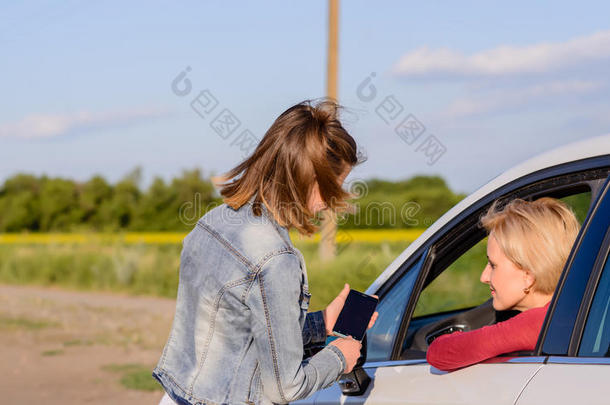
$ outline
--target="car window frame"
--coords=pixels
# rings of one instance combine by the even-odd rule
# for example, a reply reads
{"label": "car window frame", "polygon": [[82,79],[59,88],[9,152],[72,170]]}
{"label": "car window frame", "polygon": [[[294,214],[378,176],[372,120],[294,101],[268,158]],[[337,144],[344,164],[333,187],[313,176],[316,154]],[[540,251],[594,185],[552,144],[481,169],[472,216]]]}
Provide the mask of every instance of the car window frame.
{"label": "car window frame", "polygon": [[539,355],[561,357],[576,357],[593,293],[596,280],[600,271],[599,255],[608,230],[609,218],[604,215],[610,208],[610,176],[608,176],[595,199],[582,226],[558,283],[557,289],[549,306],[536,347],[535,353]]}
{"label": "car window frame", "polygon": [[[406,336],[409,323],[431,266],[438,254],[439,242],[455,236],[456,230],[469,221],[473,222],[475,215],[484,211],[495,199],[511,199],[524,195],[534,199],[543,194],[547,195],[582,186],[584,191],[591,191],[593,202],[600,191],[601,185],[610,173],[610,154],[566,163],[539,170],[517,179],[495,190],[478,200],[458,214],[421,245],[401,266],[399,270],[405,267],[405,263],[413,264],[412,257],[417,257],[427,250],[427,256],[412,290],[398,330],[394,341],[394,345],[390,359],[382,363],[386,365],[417,364],[426,360],[400,360],[402,343]],[[378,289],[380,297],[389,290],[399,277],[396,272]],[[376,365],[365,363],[365,367]],[[461,254],[468,250],[471,246],[464,250]]]}
{"label": "car window frame", "polygon": [[[421,272],[429,259],[430,250],[427,248],[419,250],[403,263],[395,274],[386,284],[386,289],[379,293],[380,298],[386,296],[400,283],[413,271],[419,273]],[[394,334],[390,351],[390,360],[376,360],[368,361],[369,356],[368,351],[369,347],[367,344],[367,359],[366,364],[379,363],[383,363],[392,360],[392,351],[396,341],[400,328],[400,324],[399,326]],[[408,305],[408,300],[405,300],[404,304],[401,310],[400,317],[400,322],[402,323],[405,315],[405,311]],[[416,288],[416,284],[420,274],[416,274],[411,289],[410,295],[412,295],[412,291]]]}
{"label": "car window frame", "polygon": [[[591,275],[583,303],[583,313],[586,313],[586,317],[582,320],[582,326],[578,339],[579,344],[576,350],[577,356],[581,358],[589,357],[580,354],[585,334],[591,313],[593,304],[599,293],[603,295],[604,294],[598,290],[603,277],[607,277],[610,275],[603,272],[610,272],[610,227],[609,227],[604,238],[601,249],[599,250],[597,259],[595,264],[595,268]],[[608,356],[597,356],[603,358]]]}
{"label": "car window frame", "polygon": [[[535,354],[549,357],[549,362],[577,362],[579,348],[590,307],[603,266],[604,261],[600,258],[603,254],[609,231],[610,219],[607,215],[610,210],[610,176],[608,176],[600,189],[580,231],[565,268],[559,281],[557,290],[551,302],[540,334]],[[593,360],[596,364],[601,363],[598,358]]]}

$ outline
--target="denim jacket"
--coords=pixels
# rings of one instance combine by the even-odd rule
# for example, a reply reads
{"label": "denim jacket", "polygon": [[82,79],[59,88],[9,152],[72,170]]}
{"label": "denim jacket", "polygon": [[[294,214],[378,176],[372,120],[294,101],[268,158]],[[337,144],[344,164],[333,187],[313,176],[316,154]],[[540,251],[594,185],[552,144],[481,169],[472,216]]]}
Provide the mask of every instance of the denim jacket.
{"label": "denim jacket", "polygon": [[158,380],[172,399],[178,404],[260,404],[285,403],[306,397],[338,380],[346,366],[345,358],[338,348],[328,345],[308,359],[303,359],[304,346],[326,341],[326,331],[321,311],[307,313],[310,297],[303,255],[292,245],[287,229],[280,226],[263,205],[263,215],[255,216],[252,211],[252,199],[235,211],[224,203],[205,214],[183,241],[175,315],[168,339],[152,375]]}

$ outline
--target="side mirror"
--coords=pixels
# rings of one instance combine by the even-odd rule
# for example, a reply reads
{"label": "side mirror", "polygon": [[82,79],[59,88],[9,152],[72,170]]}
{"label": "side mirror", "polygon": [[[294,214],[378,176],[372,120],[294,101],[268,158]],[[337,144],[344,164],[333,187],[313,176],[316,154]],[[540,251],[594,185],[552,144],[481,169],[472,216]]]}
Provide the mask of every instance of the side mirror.
{"label": "side mirror", "polygon": [[367,344],[366,333],[362,341],[361,355],[357,361],[352,371],[349,373],[342,375],[338,383],[343,394],[347,396],[358,396],[365,393],[371,380],[371,379],[362,367],[362,365],[366,362]]}

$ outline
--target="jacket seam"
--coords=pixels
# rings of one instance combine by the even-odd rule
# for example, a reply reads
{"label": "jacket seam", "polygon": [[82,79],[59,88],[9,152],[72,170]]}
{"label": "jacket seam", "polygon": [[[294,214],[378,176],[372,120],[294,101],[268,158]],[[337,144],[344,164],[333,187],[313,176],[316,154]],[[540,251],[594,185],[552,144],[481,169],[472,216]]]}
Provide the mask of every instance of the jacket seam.
{"label": "jacket seam", "polygon": [[277,352],[275,346],[275,342],[273,338],[266,295],[264,290],[263,279],[262,274],[259,274],[259,288],[260,288],[263,305],[266,320],[267,332],[272,355],[273,364],[274,370],[274,374],[278,388],[279,395],[283,402],[288,402],[283,391],[279,374],[279,367],[277,359]]}
{"label": "jacket seam", "polygon": [[273,258],[280,255],[285,254],[295,254],[294,250],[289,247],[284,247],[268,253],[256,264],[255,269],[250,275],[250,282],[244,291],[242,295],[242,304],[246,305],[246,299],[256,279],[256,277],[260,272],[263,266],[269,262]]}
{"label": "jacket seam", "polygon": [[[183,395],[193,399],[198,402],[203,404],[216,405],[221,405],[218,403],[205,399],[200,398],[195,396],[190,393],[189,393],[177,382],[175,378],[167,369],[163,368],[161,370],[162,374],[170,380],[174,385],[177,388],[183,393]],[[190,403],[190,398],[189,401]]]}
{"label": "jacket seam", "polygon": [[230,251],[236,258],[246,266],[249,270],[253,270],[254,266],[251,261],[250,261],[234,247],[223,237],[215,230],[210,227],[206,224],[197,221],[197,226],[199,226],[208,232]]}
{"label": "jacket seam", "polygon": [[237,376],[239,369],[243,363],[243,359],[247,352],[250,346],[250,340],[246,340],[246,341],[242,348],[234,369],[233,375],[234,377],[231,382],[227,393],[225,397],[226,402],[230,402],[231,395],[234,395],[234,390],[238,380]]}
{"label": "jacket seam", "polygon": [[[167,378],[171,380],[171,381],[176,387],[177,388],[181,390],[184,395],[188,395],[187,391],[180,385],[169,371],[165,369],[162,370],[162,371]],[[199,401],[200,399],[193,396],[193,398]]]}
{"label": "jacket seam", "polygon": [[214,306],[212,312],[212,316],[210,320],[210,324],[209,331],[206,337],[203,350],[198,364],[198,370],[190,385],[188,393],[192,396],[194,385],[200,374],[208,352],[214,332],[215,328],[216,318],[221,300],[226,290],[234,287],[244,283],[250,280],[250,276],[244,278],[233,281],[224,285],[219,291],[214,302]]}
{"label": "jacket seam", "polygon": [[259,261],[255,267],[255,275],[258,274],[263,266],[274,257],[279,255],[288,253],[295,254],[294,250],[291,248],[286,246],[268,253],[264,256]]}

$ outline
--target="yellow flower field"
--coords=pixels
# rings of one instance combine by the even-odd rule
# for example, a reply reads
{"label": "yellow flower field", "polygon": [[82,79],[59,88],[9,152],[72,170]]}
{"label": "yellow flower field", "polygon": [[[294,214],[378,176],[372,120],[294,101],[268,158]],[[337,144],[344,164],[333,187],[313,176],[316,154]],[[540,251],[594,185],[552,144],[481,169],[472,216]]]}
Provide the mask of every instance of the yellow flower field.
{"label": "yellow flower field", "polygon": [[[0,233],[0,245],[21,244],[39,244],[43,245],[62,244],[118,243],[129,244],[180,244],[187,233],[173,232],[128,232],[115,234],[109,233]],[[337,243],[363,242],[370,243],[407,241],[412,243],[425,229],[399,229],[377,230],[353,229],[351,230],[338,230],[336,237]],[[303,243],[317,243],[321,240],[319,232],[310,238],[305,238],[294,232],[290,234],[293,241]]]}

